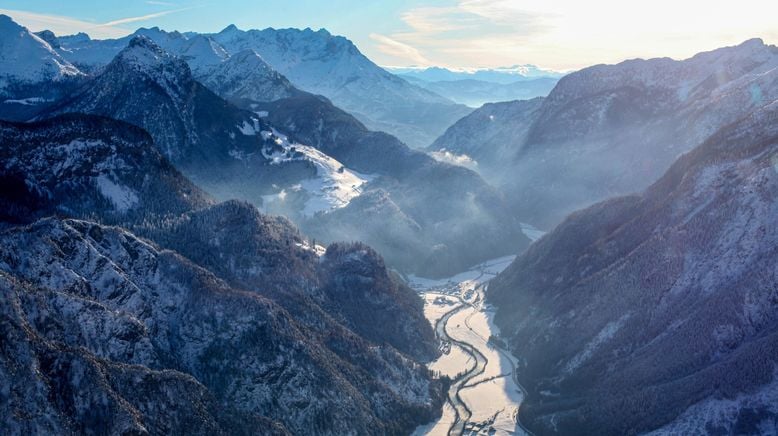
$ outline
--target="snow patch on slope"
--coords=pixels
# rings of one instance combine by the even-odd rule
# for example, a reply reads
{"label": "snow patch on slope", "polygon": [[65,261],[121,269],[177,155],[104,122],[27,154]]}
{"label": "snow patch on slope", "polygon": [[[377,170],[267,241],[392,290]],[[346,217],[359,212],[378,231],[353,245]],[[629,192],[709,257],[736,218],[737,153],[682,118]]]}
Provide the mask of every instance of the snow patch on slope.
{"label": "snow patch on slope", "polygon": [[47,80],[59,80],[69,77],[77,76],[82,74],[77,68],[64,59],[45,41],[22,26],[13,21],[10,17],[0,14],[0,91],[15,83],[35,83]]}
{"label": "snow patch on slope", "polygon": [[588,343],[584,349],[570,360],[565,368],[566,373],[571,373],[574,371],[590,358],[595,351],[604,343],[613,338],[630,316],[630,314],[625,314],[617,320],[610,322],[604,326],[591,342]]}
{"label": "snow patch on slope", "polygon": [[123,212],[128,210],[137,204],[139,199],[136,193],[130,188],[115,183],[108,175],[102,174],[95,179],[98,188],[102,195],[112,203],[117,210]]}
{"label": "snow patch on slope", "polygon": [[[362,193],[364,185],[373,180],[375,176],[358,173],[347,168],[340,162],[313,147],[291,142],[286,136],[275,130],[269,131],[261,131],[263,139],[275,138],[275,143],[280,147],[271,153],[262,152],[274,164],[302,160],[311,162],[316,169],[316,177],[302,180],[300,184],[293,187],[296,191],[303,190],[310,196],[300,214],[307,217],[347,206],[350,201]],[[286,190],[282,190],[278,194],[263,196],[263,201],[272,203],[278,201],[284,201],[287,194]]]}
{"label": "snow patch on slope", "polygon": [[[753,411],[756,419],[759,410],[769,410],[774,414],[778,413],[778,370],[773,375],[773,381],[750,394],[742,394],[732,399],[722,398],[711,398],[691,406],[671,423],[648,434],[655,436],[670,434],[695,434],[701,429],[715,429],[720,430],[721,434],[731,434],[736,432],[735,424],[742,413],[747,410]],[[767,417],[754,424],[758,434],[775,434],[777,422]]]}
{"label": "snow patch on slope", "polygon": [[546,232],[536,228],[530,224],[521,222],[520,224],[522,233],[526,236],[533,242],[541,238]]}
{"label": "snow patch on slope", "polygon": [[53,100],[40,97],[28,97],[30,98],[18,99],[8,99],[3,101],[2,103],[7,104],[18,104],[22,105],[31,106],[49,102]]}

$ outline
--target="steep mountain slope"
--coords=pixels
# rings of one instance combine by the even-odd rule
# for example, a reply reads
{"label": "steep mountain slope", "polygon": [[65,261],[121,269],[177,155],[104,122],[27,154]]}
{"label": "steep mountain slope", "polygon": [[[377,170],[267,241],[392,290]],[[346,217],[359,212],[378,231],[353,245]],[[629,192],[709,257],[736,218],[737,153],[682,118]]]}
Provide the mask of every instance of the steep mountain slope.
{"label": "steep mountain slope", "polygon": [[73,87],[84,77],[83,73],[57,53],[46,40],[13,21],[10,17],[0,14],[0,119],[23,119],[35,110],[37,106],[45,105]]}
{"label": "steep mountain slope", "polygon": [[[346,379],[346,386],[332,387],[338,395],[359,396],[370,415],[351,415],[355,428],[379,421],[377,433],[399,431],[430,419],[442,400],[439,383],[431,383],[425,369],[413,360],[429,360],[437,354],[435,338],[422,313],[420,298],[391,276],[377,254],[365,246],[332,245],[326,252],[320,247],[314,248],[286,219],[263,216],[253,206],[235,201],[214,205],[157,153],[148,135],[137,127],[95,116],[69,115],[38,123],[5,125],[2,138],[9,138],[8,165],[24,173],[24,178],[17,183],[38,194],[43,201],[32,202],[9,184],[4,200],[5,225],[27,221],[55,210],[60,215],[88,216],[98,220],[118,222],[170,249],[174,249],[228,282],[231,288],[269,298],[285,308],[285,316],[292,318],[310,345],[321,348],[328,362],[335,364],[334,376]],[[68,262],[84,263],[73,250],[80,244],[102,244],[100,257],[88,265],[121,264],[123,269],[145,268],[144,258],[135,246],[139,244],[159,256],[161,251],[140,240],[124,252],[106,244],[101,234],[113,232],[133,240],[137,238],[126,231],[83,222],[88,229],[85,242],[70,234],[53,253]],[[7,242],[0,236],[8,251],[0,262],[6,262],[17,281],[32,281],[17,276],[29,272],[35,280],[59,274],[58,263],[33,250],[32,244]],[[108,288],[134,289],[137,280],[146,280],[156,296],[162,288],[154,271],[138,271],[132,286],[119,284],[106,272],[79,273],[80,286],[95,286],[112,297],[133,302],[136,298]],[[208,387],[170,387],[205,392],[209,398],[216,388],[208,382],[214,374],[195,373],[170,364],[149,361],[117,362],[112,357],[110,364],[132,363],[144,365],[139,374],[171,369],[189,374]],[[103,185],[92,180],[105,175],[114,185],[133,192],[137,201],[127,210],[117,211],[105,204]],[[249,419],[241,425],[232,422],[221,404],[216,424],[206,415],[207,433],[226,425],[224,432],[245,431],[262,418],[238,414],[234,420]],[[54,225],[35,223],[35,235],[45,242],[60,231],[60,225],[74,227],[75,223],[50,220]],[[277,417],[290,427],[302,425],[306,432],[315,431],[294,412],[279,409]],[[115,341],[109,337],[91,338],[90,345],[112,348]],[[66,410],[61,416],[88,427],[94,425]],[[62,335],[76,335],[73,324],[61,325]],[[253,379],[257,389],[279,389]],[[167,408],[154,397],[149,397],[149,406]],[[294,388],[303,399],[310,385]],[[120,418],[105,416],[106,421],[117,425]],[[6,231],[8,235],[27,232],[18,228]],[[181,283],[177,287],[188,292],[192,285]],[[144,420],[162,420],[151,412]],[[311,376],[328,378],[314,368]],[[191,335],[188,328],[180,333],[188,339]],[[39,311],[41,306],[30,306],[26,310]],[[42,262],[30,267],[32,258]],[[63,364],[69,364],[71,357],[63,357]],[[154,315],[149,323],[160,321]],[[62,284],[55,279],[51,286]]]}
{"label": "steep mountain slope", "polygon": [[[377,344],[387,344],[418,360],[427,361],[438,353],[433,333],[422,314],[421,301],[415,293],[390,275],[381,258],[369,247],[358,244],[354,245],[332,244],[325,251],[321,246],[313,247],[287,219],[259,214],[256,208],[246,203],[232,201],[195,211],[152,227],[138,229],[164,246],[175,250],[199,264],[204,266],[237,287],[256,290],[286,308],[295,319],[315,330],[322,330],[329,332],[320,338],[327,344],[328,336],[337,332],[344,336],[355,336],[342,326]],[[348,360],[365,351],[350,349],[348,354],[340,356]]]}
{"label": "steep mountain slope", "polygon": [[478,170],[492,180],[503,180],[515,203],[516,210],[524,220],[546,227],[556,224],[569,212],[613,195],[620,195],[644,189],[667,169],[680,153],[687,151],[720,128],[775,100],[778,96],[778,48],[764,44],[761,40],[749,40],[740,45],[702,53],[683,61],[667,59],[631,60],[615,65],[599,65],[564,76],[538,109],[529,115],[517,107],[513,127],[485,141],[479,139],[480,127],[470,134],[461,134],[467,129],[467,118],[437,141],[435,148],[444,148],[455,154],[484,154],[477,149],[503,143],[508,145],[495,152],[494,165],[481,165]]}
{"label": "steep mountain slope", "polygon": [[247,100],[255,102],[261,102],[272,101],[296,95],[300,93],[285,77],[270,67],[254,50],[248,49],[234,54],[225,61],[213,67],[209,71],[199,76],[203,84],[220,96],[230,101],[236,101]]}
{"label": "steep mountain slope", "polygon": [[[58,336],[54,325],[47,329],[35,329],[36,319],[30,320],[30,309],[51,308],[55,313],[69,306],[82,312],[82,316],[102,321],[109,317],[75,297],[58,295],[23,283],[2,272],[0,276],[0,312],[3,318],[3,340],[0,344],[0,380],[14,395],[6,397],[1,406],[5,417],[0,427],[6,434],[27,434],[85,432],[99,427],[114,433],[152,433],[220,434],[227,428],[248,431],[250,427],[228,418],[220,419],[219,408],[205,387],[186,374],[171,370],[158,370],[108,361],[87,350],[70,346],[47,336]],[[117,336],[134,334],[137,329],[130,319],[116,316]]]}
{"label": "steep mountain slope", "polygon": [[110,62],[117,53],[124,48],[133,36],[146,36],[167,51],[185,59],[198,79],[207,83],[212,68],[229,57],[248,50],[254,50],[275,70],[289,79],[294,86],[302,90],[326,96],[339,106],[353,114],[372,129],[388,131],[414,147],[427,146],[451,124],[468,113],[470,109],[406,81],[382,69],[368,59],[347,39],[321,31],[289,29],[240,30],[231,25],[220,33],[210,35],[191,33],[167,32],[158,28],[140,29],[131,36],[112,40],[94,40],[83,34],[57,38],[58,52],[61,56],[86,71],[95,71]]}
{"label": "steep mountain slope", "polygon": [[521,232],[519,224],[511,215],[505,199],[474,172],[464,168],[437,161],[424,153],[410,149],[396,138],[381,132],[372,132],[350,115],[334,107],[325,99],[306,94],[293,97],[255,106],[267,113],[265,120],[289,134],[291,139],[314,147],[333,157],[357,173],[373,175],[373,179],[361,188],[363,192],[344,207],[299,222],[305,231],[327,241],[359,239],[376,248],[393,266],[427,275],[451,275],[481,261],[502,255],[521,252],[530,242]]}
{"label": "steep mountain slope", "polygon": [[641,195],[611,199],[574,214],[533,246],[490,284],[487,298],[498,307],[496,320],[523,366],[519,372],[530,393],[520,412],[523,423],[540,432],[571,432],[591,434],[638,433],[656,429],[671,433],[757,434],[778,429],[778,410],[776,406],[776,368],[778,364],[778,224],[778,104],[772,103],[735,124],[725,127],[675,163],[664,176]]}
{"label": "steep mountain slope", "polygon": [[96,116],[69,114],[38,123],[25,124],[0,121],[0,204],[0,220],[10,222],[30,222],[42,216],[56,213],[82,217],[91,216],[99,210],[101,219],[110,222],[139,221],[153,215],[177,214],[210,204],[212,200],[177,171],[157,151],[151,138],[145,131],[126,123]]}
{"label": "steep mountain slope", "polygon": [[5,94],[11,93],[14,87],[27,84],[34,84],[46,81],[60,81],[83,74],[80,71],[56,53],[48,43],[24,27],[19,25],[6,15],[0,15],[0,62],[0,90]]}
{"label": "steep mountain slope", "polygon": [[149,132],[164,155],[179,167],[193,170],[203,170],[215,164],[225,164],[236,159],[232,156],[243,155],[250,157],[258,154],[260,162],[265,160],[259,152],[264,142],[258,133],[262,126],[260,119],[230,105],[193,79],[186,62],[167,53],[147,37],[136,36],[130,42],[102,72],[87,83],[76,93],[58,104],[49,112],[54,114],[79,112],[110,116],[142,127]]}
{"label": "steep mountain slope", "polygon": [[[83,221],[49,219],[0,233],[0,267],[11,304],[4,305],[16,322],[3,327],[4,334],[24,330],[27,337],[46,338],[34,354],[28,352],[26,361],[40,365],[45,372],[28,377],[37,382],[34,389],[19,392],[11,407],[29,404],[56,410],[55,418],[67,429],[92,428],[102,423],[120,428],[144,427],[178,429],[207,425],[196,431],[219,431],[230,434],[254,432],[267,426],[264,416],[281,422],[286,429],[297,434],[377,434],[406,432],[428,417],[438,400],[432,400],[427,370],[386,348],[361,346],[359,337],[333,335],[330,340],[346,350],[361,350],[362,366],[353,365],[320,346],[314,336],[282,309],[256,293],[234,289],[205,270],[171,252],[159,250],[122,229],[106,227]],[[60,382],[44,400],[45,382]],[[74,350],[52,357],[46,348]],[[217,403],[219,420],[213,420],[211,398]],[[109,390],[110,402],[94,396],[103,390]],[[24,347],[24,343],[3,341],[3,347]],[[7,355],[4,359],[13,368],[21,362]],[[184,404],[173,410],[170,398]],[[20,380],[6,373],[5,377],[14,384]],[[151,377],[157,377],[162,384],[156,385]]]}
{"label": "steep mountain slope", "polygon": [[427,149],[434,153],[450,153],[456,156],[462,156],[475,161],[477,169],[482,176],[494,184],[503,185],[517,174],[504,175],[507,171],[505,157],[516,155],[517,145],[525,141],[532,122],[537,116],[543,102],[543,98],[535,98],[530,100],[495,103],[487,103],[453,125]]}
{"label": "steep mountain slope", "polygon": [[[232,98],[257,112],[241,111],[213,94],[193,79],[187,65],[143,36],[136,36],[108,67],[85,86],[84,90],[56,106],[55,112],[82,112],[109,114],[148,129],[161,151],[194,182],[219,199],[244,198],[267,212],[287,214],[307,232],[324,241],[361,240],[378,249],[393,266],[428,275],[451,274],[483,260],[521,251],[528,243],[500,195],[473,172],[438,162],[421,152],[414,151],[386,133],[371,132],[350,115],[334,107],[326,98],[287,88],[295,96],[264,103],[253,100],[252,88],[241,88]],[[398,211],[380,218],[392,232],[368,232],[363,223],[380,203]],[[270,70],[245,69],[232,70],[235,78],[244,83],[262,82],[264,71],[283,82],[283,76],[277,76]],[[260,60],[250,51],[245,53],[249,64]],[[369,191],[377,193],[351,205],[353,201]],[[238,55],[225,62],[245,63]],[[272,126],[294,135],[289,139]]]}
{"label": "steep mountain slope", "polygon": [[414,147],[428,146],[449,125],[469,112],[468,108],[414,85],[380,68],[362,54],[352,42],[340,36],[334,36],[325,30],[271,29],[243,31],[231,26],[211,36],[231,53],[236,53],[246,49],[253,49],[297,87],[306,91],[326,96],[337,106],[351,113],[371,129],[386,131]]}
{"label": "steep mountain slope", "polygon": [[[307,303],[297,311],[287,308],[301,319],[319,317],[317,323],[337,323],[328,330],[344,330],[342,324],[379,344],[388,343],[418,360],[428,360],[437,353],[432,331],[422,315],[419,298],[409,289],[390,277],[381,259],[368,247],[357,246],[346,253],[364,251],[364,267],[356,270],[364,279],[350,278],[344,273],[342,247],[333,246],[342,262],[325,257],[323,263],[297,229],[287,219],[264,216],[247,203],[230,202],[212,206],[212,200],[175,170],[156,150],[148,134],[136,127],[102,117],[72,114],[43,122],[27,124],[0,123],[0,139],[6,146],[0,159],[6,165],[1,168],[3,219],[7,224],[32,222],[38,217],[54,213],[67,216],[88,217],[104,222],[118,223],[181,253],[239,287],[255,289],[285,306],[287,299],[304,300],[313,298],[313,306]],[[384,319],[377,325],[358,322],[346,315],[358,309],[375,320]],[[343,289],[343,281],[353,285]],[[350,292],[346,299],[341,292]]]}

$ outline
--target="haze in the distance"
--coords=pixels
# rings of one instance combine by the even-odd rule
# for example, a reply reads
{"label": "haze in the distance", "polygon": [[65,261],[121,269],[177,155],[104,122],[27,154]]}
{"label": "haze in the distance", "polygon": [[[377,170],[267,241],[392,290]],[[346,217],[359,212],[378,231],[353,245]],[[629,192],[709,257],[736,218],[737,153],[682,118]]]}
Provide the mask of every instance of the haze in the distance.
{"label": "haze in the distance", "polygon": [[612,0],[577,1],[505,0],[477,0],[366,2],[354,0],[319,1],[309,0],[295,1],[273,0],[263,1],[261,6],[248,8],[236,0],[214,2],[185,0],[108,1],[95,8],[93,2],[82,0],[63,2],[55,0],[5,0],[0,5],[0,13],[8,14],[33,31],[49,29],[58,34],[85,32],[96,38],[116,37],[132,33],[136,28],[157,26],[169,30],[214,32],[234,23],[240,28],[289,27],[324,28],[352,39],[366,55],[380,65],[401,66],[441,66],[451,68],[495,67],[519,64],[532,64],[551,69],[566,71],[600,63],[613,63],[630,58],[664,57],[685,58],[701,51],[736,44],[753,37],[761,37],[768,43],[778,43],[778,30],[774,18],[778,12],[778,3],[767,0],[746,0],[738,2],[679,1],[627,2]]}

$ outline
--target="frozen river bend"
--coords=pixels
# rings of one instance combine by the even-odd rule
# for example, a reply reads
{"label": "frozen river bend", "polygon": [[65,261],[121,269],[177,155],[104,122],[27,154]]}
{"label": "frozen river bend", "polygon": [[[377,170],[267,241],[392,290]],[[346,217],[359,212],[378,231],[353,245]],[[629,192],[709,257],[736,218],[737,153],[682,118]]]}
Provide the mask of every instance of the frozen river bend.
{"label": "frozen river bend", "polygon": [[447,376],[453,380],[441,418],[436,422],[417,428],[415,435],[436,435],[527,434],[515,420],[524,395],[515,377],[516,361],[507,350],[502,348],[498,329],[492,322],[494,312],[484,301],[484,292],[487,282],[511,263],[515,256],[508,256],[484,263],[468,271],[445,280],[429,280],[412,277],[409,284],[421,294],[425,302],[425,315],[434,327],[441,344],[442,356],[428,366],[442,376]]}

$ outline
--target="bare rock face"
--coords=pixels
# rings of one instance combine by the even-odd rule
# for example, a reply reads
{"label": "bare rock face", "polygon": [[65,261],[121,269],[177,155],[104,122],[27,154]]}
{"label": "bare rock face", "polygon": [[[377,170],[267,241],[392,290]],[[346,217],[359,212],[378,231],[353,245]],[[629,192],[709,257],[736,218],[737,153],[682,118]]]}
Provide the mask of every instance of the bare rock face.
{"label": "bare rock face", "polygon": [[488,298],[499,308],[495,319],[523,364],[520,373],[531,392],[521,410],[523,422],[539,432],[549,431],[618,434],[656,430],[682,433],[702,429],[715,433],[757,433],[777,426],[775,375],[778,352],[778,224],[778,112],[774,103],[719,131],[679,160],[643,194],[610,200],[575,213],[535,244],[489,285]]}

